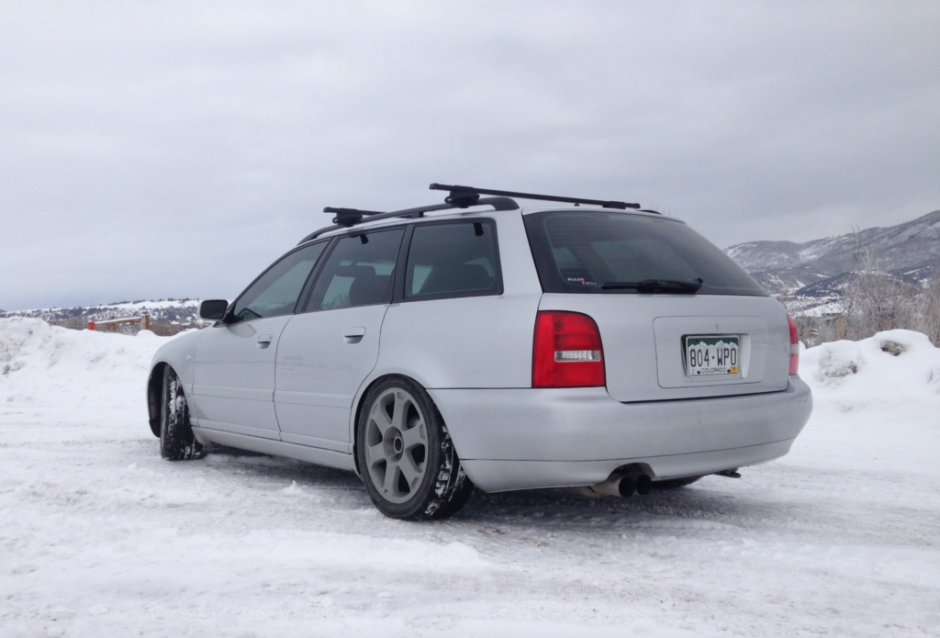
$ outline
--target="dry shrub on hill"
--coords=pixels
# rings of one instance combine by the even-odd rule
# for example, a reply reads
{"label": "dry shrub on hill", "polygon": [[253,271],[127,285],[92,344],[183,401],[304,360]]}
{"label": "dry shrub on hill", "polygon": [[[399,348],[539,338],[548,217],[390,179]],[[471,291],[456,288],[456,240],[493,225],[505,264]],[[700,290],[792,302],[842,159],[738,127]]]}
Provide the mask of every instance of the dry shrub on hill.
{"label": "dry shrub on hill", "polygon": [[925,334],[935,346],[940,347],[940,270],[923,285],[907,283],[900,277],[881,268],[878,258],[869,247],[863,247],[858,239],[856,246],[853,277],[843,290],[842,299],[843,313],[839,316],[815,317],[795,317],[801,339],[809,346],[844,339],[856,341],[870,337],[881,331],[895,329],[910,329]]}

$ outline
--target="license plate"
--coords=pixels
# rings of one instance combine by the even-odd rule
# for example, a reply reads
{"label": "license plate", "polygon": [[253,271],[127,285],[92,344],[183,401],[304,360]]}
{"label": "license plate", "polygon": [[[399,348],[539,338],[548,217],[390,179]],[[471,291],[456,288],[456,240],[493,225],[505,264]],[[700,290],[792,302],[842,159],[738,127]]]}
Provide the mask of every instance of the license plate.
{"label": "license plate", "polygon": [[739,337],[730,335],[714,335],[710,336],[685,336],[685,354],[686,372],[689,377],[694,377],[727,375],[735,375],[739,373]]}

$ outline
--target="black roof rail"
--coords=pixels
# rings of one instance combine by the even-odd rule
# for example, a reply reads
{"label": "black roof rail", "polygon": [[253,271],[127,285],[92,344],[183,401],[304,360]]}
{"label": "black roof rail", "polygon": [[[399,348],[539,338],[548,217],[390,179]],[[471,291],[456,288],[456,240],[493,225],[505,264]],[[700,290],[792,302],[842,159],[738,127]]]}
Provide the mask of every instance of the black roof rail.
{"label": "black roof rail", "polygon": [[609,201],[580,198],[527,193],[478,188],[470,186],[448,185],[432,183],[429,189],[436,190],[450,191],[450,195],[444,200],[448,203],[452,202],[456,203],[470,200],[481,195],[490,195],[566,203],[596,205],[606,208],[621,209],[639,209],[641,204],[616,201]]}
{"label": "black roof rail", "polygon": [[332,220],[334,225],[322,228],[304,237],[298,244],[305,243],[327,232],[344,228],[349,228],[364,222],[392,218],[417,218],[428,212],[461,208],[479,205],[490,205],[495,211],[514,210],[519,208],[518,203],[507,197],[491,197],[481,198],[478,194],[451,201],[448,197],[444,204],[435,204],[388,212],[370,211],[348,208],[326,207],[323,212],[336,214]]}

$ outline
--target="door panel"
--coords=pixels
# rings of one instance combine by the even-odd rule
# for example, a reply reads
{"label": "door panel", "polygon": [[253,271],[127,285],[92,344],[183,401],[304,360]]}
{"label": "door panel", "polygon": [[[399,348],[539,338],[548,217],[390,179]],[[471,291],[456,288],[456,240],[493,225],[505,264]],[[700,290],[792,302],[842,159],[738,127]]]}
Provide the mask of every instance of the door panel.
{"label": "door panel", "polygon": [[282,440],[347,452],[351,451],[351,413],[353,401],[363,381],[373,369],[378,355],[382,322],[388,305],[369,306],[308,313],[295,316],[285,329],[280,342],[277,360],[277,387],[274,398]]}
{"label": "door panel", "polygon": [[197,347],[193,395],[198,414],[197,426],[274,439],[279,437],[273,401],[275,374],[274,370],[278,339],[291,316],[280,316],[232,325],[221,324],[206,330]]}

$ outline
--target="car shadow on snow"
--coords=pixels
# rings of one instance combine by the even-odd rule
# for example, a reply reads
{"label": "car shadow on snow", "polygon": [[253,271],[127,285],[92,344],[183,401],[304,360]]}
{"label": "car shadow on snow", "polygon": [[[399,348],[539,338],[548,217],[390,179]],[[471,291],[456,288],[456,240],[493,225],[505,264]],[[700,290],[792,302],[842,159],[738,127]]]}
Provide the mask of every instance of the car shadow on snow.
{"label": "car shadow on snow", "polygon": [[[599,532],[606,528],[619,532],[629,529],[676,534],[692,530],[767,527],[790,517],[786,507],[762,501],[744,490],[738,492],[719,489],[730,480],[718,477],[706,477],[693,485],[673,490],[655,490],[646,496],[589,498],[561,489],[532,490],[487,494],[477,491],[462,510],[446,521],[432,524],[450,527],[467,525],[503,528],[539,528],[582,530],[587,527]],[[328,491],[336,498],[331,506],[337,509],[361,510],[372,506],[360,479],[352,472],[215,445],[206,448],[208,463],[229,466],[236,473],[250,476],[253,484],[264,482],[279,486],[296,481],[299,486],[312,491]]]}
{"label": "car shadow on snow", "polygon": [[252,475],[252,482],[268,482],[275,485],[290,484],[294,481],[301,486],[321,490],[337,490],[357,493],[361,492],[363,506],[369,503],[365,490],[359,478],[351,472],[282,457],[273,456],[214,444],[205,445],[203,462],[210,464],[231,467],[234,472]]}
{"label": "car shadow on snow", "polygon": [[[654,491],[645,496],[636,495],[626,498],[610,497],[590,498],[559,489],[522,491],[491,494],[476,492],[465,508],[455,516],[453,520],[492,525],[533,527],[543,524],[556,529],[582,529],[586,527],[599,530],[609,527],[613,531],[622,531],[626,528],[653,531],[660,529],[673,534],[683,530],[721,529],[747,527],[758,519],[764,520],[768,512],[748,498],[709,489],[708,483],[704,480],[696,485],[667,491]],[[758,515],[754,509],[755,505],[762,512]]]}

